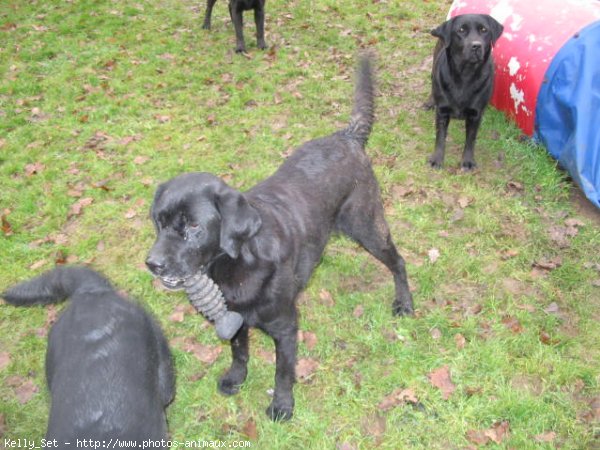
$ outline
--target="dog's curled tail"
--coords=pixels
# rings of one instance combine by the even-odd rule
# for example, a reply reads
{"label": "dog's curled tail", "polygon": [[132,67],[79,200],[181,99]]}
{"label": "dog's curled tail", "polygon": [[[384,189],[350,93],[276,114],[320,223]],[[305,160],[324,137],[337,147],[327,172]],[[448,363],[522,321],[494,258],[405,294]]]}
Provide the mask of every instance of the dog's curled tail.
{"label": "dog's curled tail", "polygon": [[79,291],[86,292],[94,291],[99,292],[113,289],[110,283],[102,276],[89,268],[77,266],[67,267],[59,266],[32,279],[18,284],[4,292],[0,296],[9,303],[18,306],[28,306],[36,304],[46,304],[59,302],[70,297]]}
{"label": "dog's curled tail", "polygon": [[356,77],[356,82],[354,96],[354,102],[349,125],[344,132],[356,139],[364,146],[369,138],[374,122],[374,95],[373,56],[367,53],[363,53],[360,57]]}

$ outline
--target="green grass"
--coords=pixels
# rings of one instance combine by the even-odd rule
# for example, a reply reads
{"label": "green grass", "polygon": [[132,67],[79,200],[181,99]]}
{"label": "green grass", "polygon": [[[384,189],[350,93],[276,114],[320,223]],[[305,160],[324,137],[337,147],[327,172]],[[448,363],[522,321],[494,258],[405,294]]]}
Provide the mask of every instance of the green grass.
{"label": "green grass", "polygon": [[[427,31],[446,18],[449,1],[344,3],[336,0],[267,3],[267,52],[256,51],[251,14],[246,21],[247,57],[233,54],[234,37],[224,1],[216,4],[212,32],[200,30],[204,3],[187,1],[71,1],[24,2],[7,0],[0,7],[0,207],[13,234],[0,233],[0,290],[53,266],[56,260],[91,264],[155,313],[169,338],[190,337],[224,349],[214,364],[206,365],[173,344],[177,373],[177,395],[167,414],[173,439],[253,440],[253,448],[466,448],[468,431],[486,431],[498,422],[509,421],[509,435],[489,448],[545,448],[586,449],[598,444],[598,423],[590,419],[591,401],[599,397],[599,274],[600,236],[597,217],[583,216],[571,198],[572,184],[542,149],[522,140],[518,129],[493,108],[487,110],[477,144],[478,172],[466,175],[457,170],[464,136],[464,124],[451,122],[446,169],[433,173],[424,163],[434,144],[433,115],[419,107],[428,94],[430,58],[434,42]],[[295,387],[295,419],[280,425],[265,417],[275,367],[259,356],[274,349],[270,338],[253,332],[249,377],[239,395],[228,399],[217,394],[216,381],[229,364],[229,352],[200,316],[186,315],[183,323],[169,320],[176,306],[187,303],[183,296],[155,290],[143,263],[155,235],[147,216],[156,184],[184,171],[212,171],[243,191],[274,171],[291,148],[340,128],[349,118],[355,57],[361,47],[373,47],[378,55],[377,122],[367,149],[380,182],[394,238],[407,263],[417,311],[415,319],[391,317],[392,281],[386,270],[351,241],[334,237],[300,302],[301,329],[317,335],[315,348],[299,343],[299,356],[318,360],[318,370]],[[44,376],[45,339],[35,332],[47,323],[45,308],[0,308],[0,352],[10,355],[10,363],[0,371],[0,416],[5,438],[42,439],[50,403]],[[446,401],[428,379],[429,372],[447,364],[456,389]],[[397,388],[411,388],[420,402],[381,411],[378,404]],[[572,217],[584,224],[559,247],[548,233]],[[16,376],[33,381],[40,391],[21,405],[10,382]],[[561,266],[551,271],[537,272],[532,264],[560,256]],[[94,199],[80,214],[68,215],[78,198]],[[537,442],[535,436],[555,432],[551,442]],[[27,174],[27,164],[44,164],[36,174]],[[427,253],[435,247],[441,255],[432,264]],[[333,306],[321,299],[324,289],[334,298]],[[516,331],[505,324],[508,319],[519,320]],[[464,347],[457,346],[456,335],[465,337]],[[555,302],[559,313],[546,309]]]}

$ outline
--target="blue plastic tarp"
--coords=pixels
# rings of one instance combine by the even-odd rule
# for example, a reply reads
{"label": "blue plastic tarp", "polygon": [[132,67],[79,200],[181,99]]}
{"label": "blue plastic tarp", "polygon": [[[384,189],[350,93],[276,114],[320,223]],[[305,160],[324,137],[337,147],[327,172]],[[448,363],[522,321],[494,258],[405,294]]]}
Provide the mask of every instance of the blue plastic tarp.
{"label": "blue plastic tarp", "polygon": [[587,26],[565,44],[554,57],[547,71],[537,99],[535,133],[534,137],[546,147],[549,152],[571,176],[581,188],[589,200],[600,208],[600,20]]}

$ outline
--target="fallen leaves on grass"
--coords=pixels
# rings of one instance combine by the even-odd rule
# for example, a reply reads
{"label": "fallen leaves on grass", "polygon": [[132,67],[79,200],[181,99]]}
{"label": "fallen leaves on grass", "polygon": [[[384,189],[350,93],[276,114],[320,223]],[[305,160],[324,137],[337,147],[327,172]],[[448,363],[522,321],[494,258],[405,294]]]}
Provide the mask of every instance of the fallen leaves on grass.
{"label": "fallen leaves on grass", "polygon": [[302,358],[297,361],[296,366],[296,375],[299,381],[308,381],[314,373],[319,366],[319,362],[317,360],[310,358]]}
{"label": "fallen leaves on grass", "polygon": [[372,437],[375,441],[375,446],[378,446],[382,441],[386,431],[387,426],[386,421],[386,417],[378,413],[375,413],[370,415],[363,418],[361,422],[363,434]]}
{"label": "fallen leaves on grass", "polygon": [[251,418],[246,421],[246,422],[243,427],[242,432],[248,439],[252,441],[256,441],[258,438],[258,432],[256,422]]}
{"label": "fallen leaves on grass", "polygon": [[322,289],[319,294],[319,298],[320,298],[322,304],[326,306],[332,307],[335,305],[335,301],[332,294],[327,290],[326,289]]}
{"label": "fallen leaves on grass", "polygon": [[447,400],[456,388],[451,379],[449,367],[446,365],[434,370],[427,375],[429,379],[431,384],[441,390],[443,399]]}
{"label": "fallen leaves on grass", "polygon": [[13,235],[13,230],[11,225],[7,218],[8,215],[10,211],[9,210],[5,210],[1,217],[1,226],[3,234],[8,237],[9,236]]}
{"label": "fallen leaves on grass", "polygon": [[510,330],[514,333],[517,334],[523,332],[523,327],[520,322],[517,318],[509,315],[505,315],[502,319],[502,323]]}
{"label": "fallen leaves on grass", "polygon": [[0,371],[1,371],[7,367],[10,363],[11,360],[8,352],[4,352],[0,353]]}
{"label": "fallen leaves on grass", "polygon": [[170,342],[174,345],[184,351],[192,354],[200,361],[211,366],[216,360],[222,351],[224,349],[219,345],[215,346],[202,344],[189,337],[184,338],[175,338]]}
{"label": "fallen leaves on grass", "polygon": [[35,393],[37,393],[39,390],[38,386],[31,380],[18,375],[12,375],[5,380],[6,385],[12,388],[19,403],[24,404],[29,402]]}
{"label": "fallen leaves on grass", "polygon": [[309,331],[305,331],[299,330],[298,333],[298,341],[300,342],[304,342],[306,346],[309,351],[313,350],[316,345],[318,341],[317,336],[313,333]]}
{"label": "fallen leaves on grass", "polygon": [[556,437],[556,433],[552,431],[542,433],[535,436],[534,439],[538,442],[550,442],[554,441]]}
{"label": "fallen leaves on grass", "polygon": [[465,347],[466,343],[466,339],[465,338],[462,334],[459,333],[454,336],[454,338],[455,342],[458,349],[461,350]]}
{"label": "fallen leaves on grass", "polygon": [[33,163],[31,163],[26,165],[24,169],[25,175],[28,177],[30,177],[40,173],[45,169],[45,165],[41,163],[37,162]]}
{"label": "fallen leaves on grass", "polygon": [[387,411],[395,407],[406,403],[417,404],[419,402],[413,390],[409,388],[398,388],[388,395],[378,404],[378,408],[383,411]]}
{"label": "fallen leaves on grass", "polygon": [[352,315],[353,315],[354,318],[360,318],[364,313],[364,307],[361,305],[357,305],[353,311]]}
{"label": "fallen leaves on grass", "polygon": [[477,445],[485,445],[491,441],[497,444],[501,444],[508,436],[509,430],[509,425],[508,421],[496,422],[491,428],[484,430],[471,430],[467,431],[466,436],[469,441]]}
{"label": "fallen leaves on grass", "polygon": [[69,211],[68,216],[69,218],[75,216],[79,216],[82,212],[83,208],[92,204],[94,200],[94,199],[90,197],[86,197],[78,200],[72,205]]}

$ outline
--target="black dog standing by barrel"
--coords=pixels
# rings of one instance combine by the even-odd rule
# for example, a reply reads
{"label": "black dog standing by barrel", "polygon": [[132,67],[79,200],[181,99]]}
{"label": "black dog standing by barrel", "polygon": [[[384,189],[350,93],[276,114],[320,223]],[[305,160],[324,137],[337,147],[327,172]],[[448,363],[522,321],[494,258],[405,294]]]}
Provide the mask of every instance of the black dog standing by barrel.
{"label": "black dog standing by barrel", "polygon": [[503,26],[490,16],[482,14],[465,14],[453,18],[443,23],[430,33],[440,39],[435,49],[432,76],[432,92],[430,100],[426,103],[426,107],[435,107],[436,138],[435,151],[427,160],[431,167],[438,169],[443,166],[448,125],[451,118],[465,120],[466,138],[461,164],[461,168],[468,171],[475,168],[474,150],[476,138],[485,108],[492,96],[494,73],[494,65],[491,48],[503,32]]}

